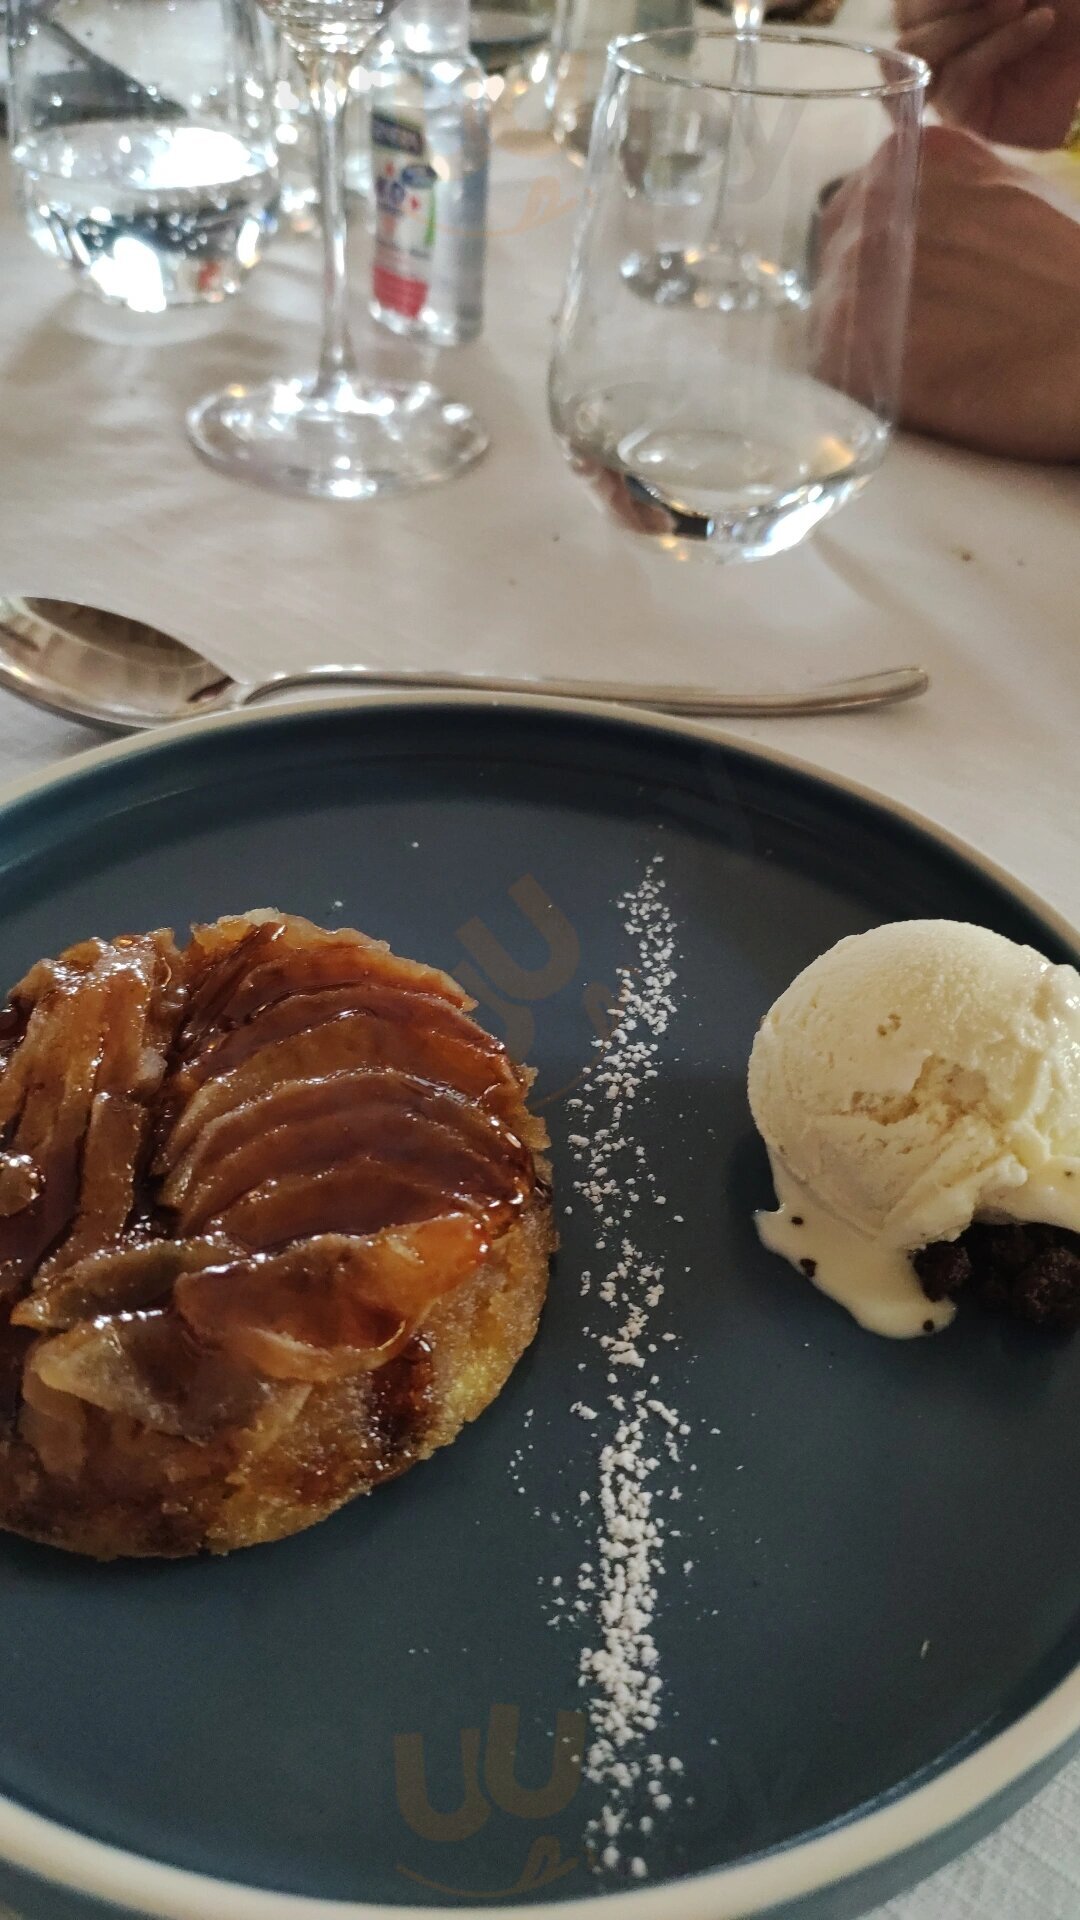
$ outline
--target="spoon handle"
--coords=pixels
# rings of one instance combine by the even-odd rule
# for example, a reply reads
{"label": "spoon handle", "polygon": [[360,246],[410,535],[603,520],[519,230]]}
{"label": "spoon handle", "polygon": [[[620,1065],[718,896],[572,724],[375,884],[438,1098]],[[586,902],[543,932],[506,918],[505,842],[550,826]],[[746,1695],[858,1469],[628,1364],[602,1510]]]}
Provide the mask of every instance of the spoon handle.
{"label": "spoon handle", "polygon": [[862,710],[908,700],[925,692],[931,683],[925,671],[916,667],[897,668],[817,686],[795,694],[722,694],[703,687],[578,680],[501,678],[447,673],[399,672],[354,665],[324,665],[293,673],[280,673],[244,691],[239,705],[249,705],[283,692],[315,685],[360,683],[369,690],[453,690],[479,694],[519,694],[605,702],[686,717],[749,717],[810,715]]}

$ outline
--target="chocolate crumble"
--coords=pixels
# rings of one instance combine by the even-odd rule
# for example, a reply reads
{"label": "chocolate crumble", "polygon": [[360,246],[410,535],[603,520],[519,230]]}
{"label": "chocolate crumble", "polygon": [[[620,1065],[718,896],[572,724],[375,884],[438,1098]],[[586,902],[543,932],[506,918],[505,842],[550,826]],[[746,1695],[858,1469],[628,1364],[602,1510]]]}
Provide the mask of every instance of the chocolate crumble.
{"label": "chocolate crumble", "polygon": [[1069,1331],[1080,1328],[1080,1234],[1041,1223],[975,1223],[955,1241],[931,1243],[913,1254],[913,1264],[927,1298],[937,1301],[965,1290],[990,1307],[1003,1309],[1045,1328]]}

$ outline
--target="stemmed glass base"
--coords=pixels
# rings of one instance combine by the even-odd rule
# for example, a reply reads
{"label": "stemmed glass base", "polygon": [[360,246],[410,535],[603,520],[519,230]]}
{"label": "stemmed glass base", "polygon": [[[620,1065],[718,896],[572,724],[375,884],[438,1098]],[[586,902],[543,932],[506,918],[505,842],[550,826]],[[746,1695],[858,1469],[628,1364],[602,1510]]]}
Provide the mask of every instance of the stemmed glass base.
{"label": "stemmed glass base", "polygon": [[406,384],[383,383],[342,373],[331,380],[318,376],[271,380],[256,386],[233,386],[198,403],[188,414],[188,431],[198,453],[215,467],[285,493],[335,500],[372,499],[449,480],[481,456],[489,443],[485,429],[464,402],[445,399],[429,382]]}
{"label": "stemmed glass base", "polygon": [[196,450],[216,468],[291,495],[337,500],[368,500],[441,482],[457,474],[485,452],[488,435],[466,405],[443,397],[426,379],[399,385],[361,374],[349,332],[344,161],[345,119],[355,64],[378,19],[388,10],[384,0],[261,0],[267,11],[277,12],[307,82],[318,140],[319,197],[324,257],[324,327],[318,373],[273,380],[254,386],[235,385],[198,403],[188,414],[188,429]]}
{"label": "stemmed glass base", "polygon": [[[739,313],[804,304],[806,289],[801,275],[757,255],[737,238],[738,207],[732,208],[732,157],[735,150],[742,156],[755,152],[758,134],[752,99],[736,94],[723,150],[713,234],[701,247],[632,256],[622,264],[623,281],[640,296],[660,306]],[[764,0],[732,0],[732,19],[739,37],[735,43],[733,81],[749,89],[754,85],[757,66],[757,41],[765,16]]]}

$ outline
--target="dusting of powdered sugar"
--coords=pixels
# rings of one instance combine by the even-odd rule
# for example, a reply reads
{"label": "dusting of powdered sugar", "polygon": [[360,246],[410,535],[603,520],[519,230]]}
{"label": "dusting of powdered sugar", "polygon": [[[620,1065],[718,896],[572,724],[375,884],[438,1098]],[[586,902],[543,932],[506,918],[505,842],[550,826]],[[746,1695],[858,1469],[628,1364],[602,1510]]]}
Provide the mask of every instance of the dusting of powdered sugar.
{"label": "dusting of powdered sugar", "polygon": [[639,1135],[639,1112],[659,1071],[660,1044],[677,1009],[676,931],[657,854],[638,883],[616,903],[631,946],[631,960],[620,969],[615,1023],[571,1100],[575,1207],[588,1210],[597,1256],[593,1269],[581,1275],[581,1293],[590,1298],[591,1318],[584,1331],[595,1353],[599,1383],[571,1407],[596,1441],[595,1481],[579,1495],[580,1522],[592,1531],[591,1546],[579,1565],[572,1603],[561,1578],[553,1592],[552,1624],[573,1621],[586,1635],[578,1666],[591,1729],[583,1768],[589,1781],[603,1790],[603,1807],[589,1828],[590,1853],[597,1867],[641,1880],[648,1872],[643,1844],[672,1803],[668,1777],[682,1774],[681,1763],[654,1750],[661,1721],[663,1682],[654,1628],[667,1539],[681,1536],[664,1521],[664,1505],[681,1497],[669,1474],[690,1431],[662,1386],[657,1356],[677,1349],[675,1335],[653,1336],[650,1324],[664,1297],[664,1268],[641,1247],[643,1215],[667,1205]]}

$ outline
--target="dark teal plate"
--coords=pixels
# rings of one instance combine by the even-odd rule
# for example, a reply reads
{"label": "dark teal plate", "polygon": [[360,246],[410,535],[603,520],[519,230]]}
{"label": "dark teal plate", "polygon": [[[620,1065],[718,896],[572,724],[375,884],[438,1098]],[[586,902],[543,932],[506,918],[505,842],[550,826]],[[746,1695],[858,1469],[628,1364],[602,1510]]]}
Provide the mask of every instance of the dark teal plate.
{"label": "dark teal plate", "polygon": [[[49,1916],[99,1911],[58,1884],[201,1920],[310,1914],[312,1899],[398,1908],[611,1901],[646,1920],[710,1920],[751,1911],[849,1913],[918,1876],[1037,1779],[1079,1726],[1080,1348],[968,1310],[941,1339],[899,1345],[872,1338],[757,1245],[750,1214],[770,1190],[744,1096],[745,1061],[758,1018],[799,967],[844,934],[909,914],[967,917],[1072,960],[1066,934],[1011,887],[936,835],[850,790],[687,729],[550,708],[447,703],[330,706],[200,726],[96,755],[0,811],[1,983],[75,939],[269,905],[368,930],[460,975],[488,1020],[534,1063],[553,1143],[562,1242],[540,1337],[495,1406],[443,1456],[307,1534],[219,1562],[99,1567],[8,1538],[0,1549],[0,1849],[58,1883],[0,1882],[18,1910]],[[570,1406],[606,1393],[579,1281],[597,1262],[593,1225],[571,1190],[572,1090],[593,1054],[598,1011],[633,952],[616,901],[659,853],[678,931],[678,1003],[637,1125],[667,1204],[642,1211],[641,1246],[667,1265],[667,1291],[652,1320],[662,1386],[691,1428],[680,1469],[682,1543],[669,1551],[656,1628],[665,1705],[655,1747],[684,1765],[670,1808],[641,1847],[647,1882],[589,1870],[584,1838],[601,1796],[572,1773],[549,1791],[557,1714],[580,1710],[577,1670],[585,1626],[551,1627],[555,1575],[567,1591],[593,1540],[579,1490],[595,1485],[596,1432]]]}

